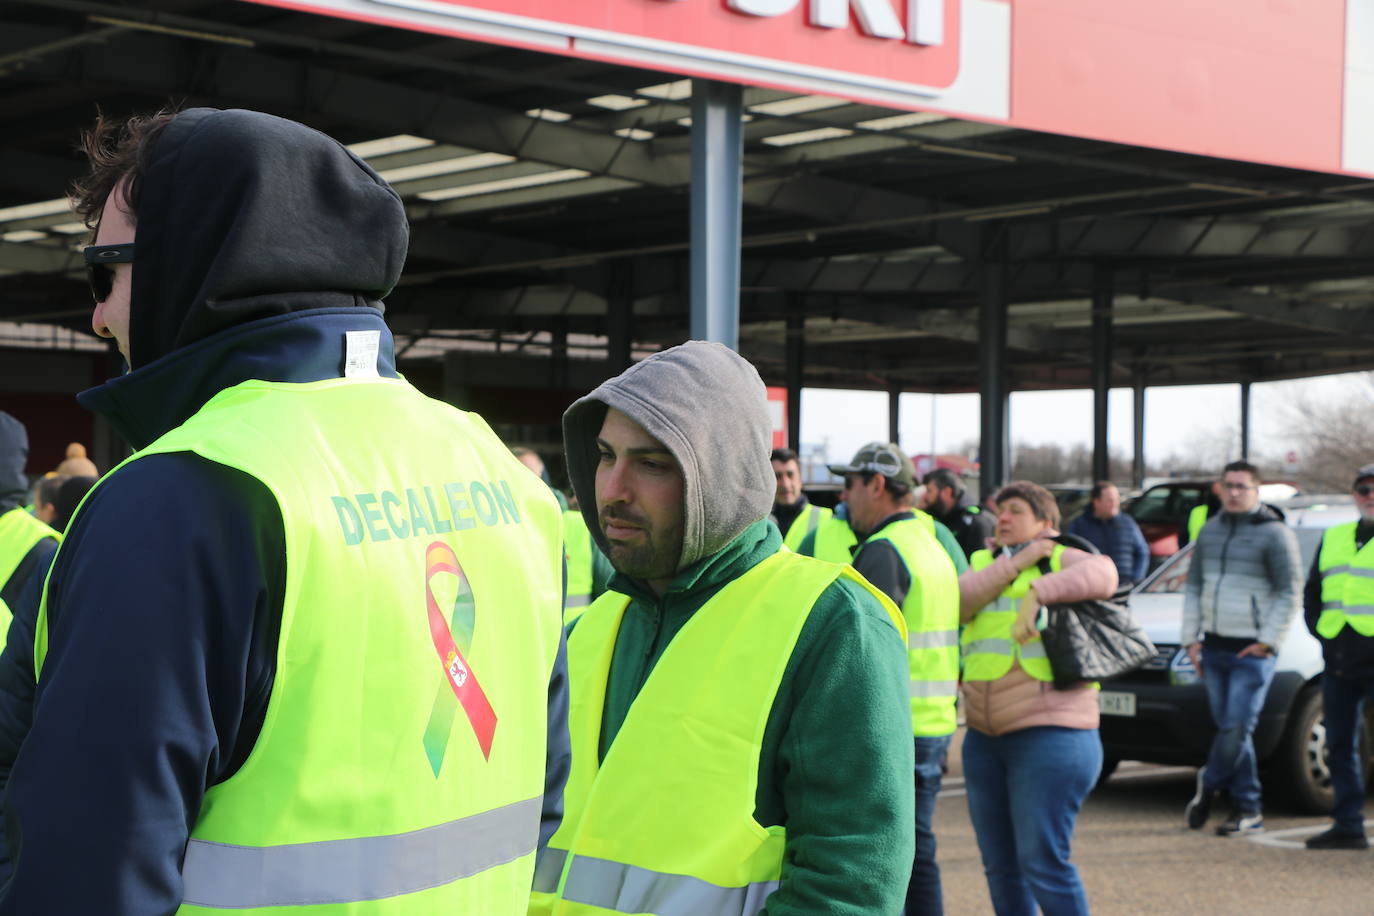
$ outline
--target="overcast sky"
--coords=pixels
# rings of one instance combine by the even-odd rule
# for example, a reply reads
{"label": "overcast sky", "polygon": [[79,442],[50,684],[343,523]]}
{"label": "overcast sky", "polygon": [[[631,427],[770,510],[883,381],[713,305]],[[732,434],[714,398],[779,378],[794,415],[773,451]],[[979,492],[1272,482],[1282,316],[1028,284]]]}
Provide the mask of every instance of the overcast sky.
{"label": "overcast sky", "polygon": [[[1240,386],[1234,385],[1147,388],[1145,446],[1147,462],[1161,461],[1229,431],[1239,436]],[[830,461],[846,460],[864,443],[888,438],[888,394],[881,392],[804,389],[802,400],[802,443],[824,444]],[[1360,389],[1363,373],[1294,381],[1257,383],[1251,387],[1252,453],[1281,454],[1301,447],[1287,432],[1295,406],[1304,398],[1340,398]],[[937,453],[953,452],[979,435],[979,396],[907,394],[900,396],[900,445],[911,454],[929,453],[933,439]],[[1092,443],[1092,394],[1088,389],[1052,392],[1016,392],[1011,395],[1011,440],[1015,443]],[[1133,410],[1131,389],[1112,389],[1109,407],[1109,446],[1129,458],[1133,451]]]}

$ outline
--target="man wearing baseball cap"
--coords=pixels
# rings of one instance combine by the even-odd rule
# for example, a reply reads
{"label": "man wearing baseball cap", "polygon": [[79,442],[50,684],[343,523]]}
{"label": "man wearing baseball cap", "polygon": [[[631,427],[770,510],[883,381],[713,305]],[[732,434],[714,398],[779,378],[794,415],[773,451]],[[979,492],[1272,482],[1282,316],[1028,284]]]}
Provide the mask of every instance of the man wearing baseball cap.
{"label": "man wearing baseball cap", "polygon": [[905,916],[943,913],[942,896],[932,823],[948,744],[957,724],[955,708],[959,670],[958,636],[959,614],[958,574],[952,556],[964,556],[956,541],[951,555],[937,539],[934,518],[912,507],[916,483],[912,462],[896,444],[876,442],[863,446],[848,464],[828,466],[831,472],[844,477],[850,523],[860,541],[851,565],[901,607],[907,623],[911,718],[914,738],[916,807],[915,820],[916,847],[906,901]]}
{"label": "man wearing baseball cap", "polygon": [[1359,468],[1351,491],[1360,516],[1358,521],[1328,527],[1310,571],[1304,594],[1304,614],[1307,627],[1321,642],[1325,666],[1322,685],[1327,747],[1335,801],[1332,828],[1305,841],[1308,849],[1367,849],[1369,845],[1364,829],[1363,804],[1365,790],[1356,747],[1363,703],[1374,695],[1374,547],[1369,544],[1374,532],[1374,463]]}

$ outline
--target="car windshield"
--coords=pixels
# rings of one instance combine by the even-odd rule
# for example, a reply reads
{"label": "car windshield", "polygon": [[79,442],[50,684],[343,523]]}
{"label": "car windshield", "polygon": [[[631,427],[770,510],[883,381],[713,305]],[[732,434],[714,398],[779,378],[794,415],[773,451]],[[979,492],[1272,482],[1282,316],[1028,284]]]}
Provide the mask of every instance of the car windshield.
{"label": "car windshield", "polygon": [[[1182,593],[1184,590],[1193,554],[1191,543],[1174,555],[1160,567],[1159,571],[1136,591],[1145,594]],[[1302,567],[1305,576],[1319,547],[1325,529],[1321,527],[1300,527],[1294,529],[1302,558]]]}
{"label": "car windshield", "polygon": [[1205,489],[1199,486],[1184,486],[1166,485],[1151,488],[1130,504],[1126,511],[1138,522],[1178,522],[1193,506],[1205,500]]}

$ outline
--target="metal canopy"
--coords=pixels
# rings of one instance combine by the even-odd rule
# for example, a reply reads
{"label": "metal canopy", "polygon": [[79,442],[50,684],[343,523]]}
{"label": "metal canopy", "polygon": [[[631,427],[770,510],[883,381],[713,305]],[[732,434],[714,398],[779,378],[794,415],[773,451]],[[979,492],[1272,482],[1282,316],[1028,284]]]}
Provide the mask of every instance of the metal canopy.
{"label": "metal canopy", "polygon": [[[788,348],[806,347],[800,381],[808,386],[945,391],[977,390],[981,289],[992,275],[1005,287],[1009,388],[1087,387],[1092,383],[1093,289],[1111,289],[1111,365],[1099,367],[1098,386],[1251,381],[1374,368],[1374,181],[1128,147],[757,88],[744,88],[740,349],[775,383],[784,382]],[[690,82],[675,76],[339,20],[247,3],[158,0],[135,7],[81,0],[12,0],[0,9],[0,113],[8,127],[0,141],[0,323],[0,345],[100,347],[101,342],[30,325],[88,329],[89,309],[77,248],[86,238],[55,200],[81,167],[73,139],[99,106],[108,116],[154,109],[166,103],[257,108],[307,122],[356,147],[404,196],[413,224],[413,243],[403,283],[387,302],[405,361],[439,360],[453,348],[613,361],[685,340],[689,326]]]}

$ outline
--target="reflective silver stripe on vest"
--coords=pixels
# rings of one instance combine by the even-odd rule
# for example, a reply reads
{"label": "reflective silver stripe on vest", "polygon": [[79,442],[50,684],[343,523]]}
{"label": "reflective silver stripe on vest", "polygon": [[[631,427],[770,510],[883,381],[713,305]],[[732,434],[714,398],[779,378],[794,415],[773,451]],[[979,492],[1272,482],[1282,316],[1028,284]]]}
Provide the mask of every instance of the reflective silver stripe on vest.
{"label": "reflective silver stripe on vest", "polygon": [[1374,615],[1374,605],[1345,605],[1340,609],[1348,616],[1359,616]]}
{"label": "reflective silver stripe on vest", "polygon": [[779,886],[779,881],[761,882],[741,887],[722,887],[694,877],[653,871],[607,860],[576,855],[569,870],[562,897],[569,901],[625,913],[666,916],[751,916],[762,909],[766,900]]}
{"label": "reflective silver stripe on vest", "polygon": [[1346,570],[1346,574],[1359,578],[1374,578],[1374,568],[1360,567],[1351,567]]}
{"label": "reflective silver stripe on vest", "polygon": [[543,798],[537,797],[439,825],[401,834],[263,847],[248,847],[192,839],[187,844],[183,868],[184,904],[226,908],[324,905],[384,899],[444,885],[513,861],[536,850]]}
{"label": "reflective silver stripe on vest", "polygon": [[984,653],[988,654],[1011,655],[1011,640],[999,638],[985,638],[972,641],[965,645],[964,650],[965,655]]}
{"label": "reflective silver stripe on vest", "polygon": [[1039,659],[1045,659],[1046,655],[1043,642],[1039,640],[1034,640],[1020,646],[1020,655],[1022,658]]}
{"label": "reflective silver stripe on vest", "polygon": [[1353,568],[1347,564],[1346,565],[1334,566],[1328,569],[1320,571],[1323,577],[1331,576],[1348,573]]}
{"label": "reflective silver stripe on vest", "polygon": [[958,681],[925,681],[911,680],[910,685],[910,696],[918,698],[935,698],[956,697],[958,690]]}
{"label": "reflective silver stripe on vest", "polygon": [[996,612],[1019,612],[1020,598],[999,597],[984,609]]}
{"label": "reflective silver stripe on vest", "polygon": [[537,893],[555,893],[568,853],[564,850],[547,847],[537,860],[532,885],[532,890]]}
{"label": "reflective silver stripe on vest", "polygon": [[1337,611],[1342,612],[1348,615],[1357,616],[1374,614],[1374,605],[1346,605],[1340,601],[1330,601],[1322,603],[1321,608],[1322,612],[1329,611]]}
{"label": "reflective silver stripe on vest", "polygon": [[582,607],[590,605],[593,600],[592,596],[588,594],[580,595],[569,595],[565,598],[564,605],[565,608],[574,607]]}
{"label": "reflective silver stripe on vest", "polygon": [[948,630],[919,632],[908,633],[908,649],[926,649],[947,648],[957,646],[959,642],[959,636],[957,628]]}
{"label": "reflective silver stripe on vest", "polygon": [[820,521],[821,513],[819,507],[811,506],[808,511],[809,515],[807,527],[807,534],[813,534],[817,529]]}

